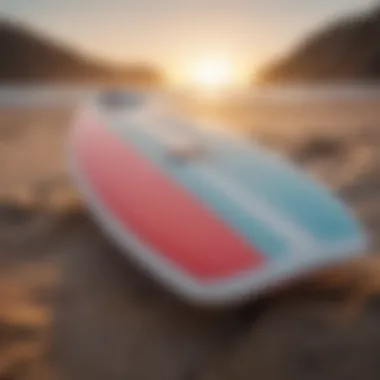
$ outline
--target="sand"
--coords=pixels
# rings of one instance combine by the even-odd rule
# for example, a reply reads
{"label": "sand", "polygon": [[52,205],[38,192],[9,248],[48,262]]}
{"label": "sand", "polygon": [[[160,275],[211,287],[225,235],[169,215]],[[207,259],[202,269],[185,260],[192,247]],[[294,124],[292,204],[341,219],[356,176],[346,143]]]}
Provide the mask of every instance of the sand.
{"label": "sand", "polygon": [[[366,258],[323,273],[318,273],[285,289],[269,294],[233,310],[202,310],[183,304],[126,261],[93,223],[66,174],[62,152],[63,144],[70,118],[70,110],[54,109],[2,109],[0,116],[0,379],[23,379],[196,380],[234,380],[239,379],[288,380],[378,380],[380,376],[378,360],[380,345],[380,259],[377,255],[380,245],[380,126],[368,121],[332,134],[330,128],[308,128],[306,115],[301,128],[289,131],[252,128],[254,137],[290,156],[334,190],[351,205],[368,228],[373,238],[373,254]],[[372,122],[380,119],[374,110],[371,115]]]}

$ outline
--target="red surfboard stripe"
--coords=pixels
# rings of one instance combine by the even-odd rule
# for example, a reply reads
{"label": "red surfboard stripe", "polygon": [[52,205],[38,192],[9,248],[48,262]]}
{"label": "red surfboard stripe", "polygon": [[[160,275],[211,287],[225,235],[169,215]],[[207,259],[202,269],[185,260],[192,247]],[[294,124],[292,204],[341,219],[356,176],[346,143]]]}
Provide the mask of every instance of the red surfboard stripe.
{"label": "red surfboard stripe", "polygon": [[151,248],[192,275],[203,281],[231,276],[247,269],[256,268],[265,261],[264,256],[254,249],[193,197],[132,148],[118,140],[112,133],[99,125],[87,123],[78,127],[74,140],[76,157],[92,188],[104,204],[121,223],[127,229],[143,239]]}

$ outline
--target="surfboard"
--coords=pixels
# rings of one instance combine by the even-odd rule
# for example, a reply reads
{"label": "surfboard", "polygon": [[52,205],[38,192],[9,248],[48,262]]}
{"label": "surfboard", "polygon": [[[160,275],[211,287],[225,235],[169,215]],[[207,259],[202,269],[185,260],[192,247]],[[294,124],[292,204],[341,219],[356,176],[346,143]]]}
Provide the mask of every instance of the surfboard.
{"label": "surfboard", "polygon": [[147,94],[125,92],[115,97],[102,95],[95,98],[76,117],[69,141],[70,168],[79,190],[98,223],[120,247],[122,252],[147,270],[172,291],[189,301],[211,304],[224,304],[235,303],[309,272],[360,256],[365,253],[368,243],[365,231],[352,212],[331,192],[282,156],[225,131],[203,128],[186,119],[157,114],[150,108],[151,100]]}

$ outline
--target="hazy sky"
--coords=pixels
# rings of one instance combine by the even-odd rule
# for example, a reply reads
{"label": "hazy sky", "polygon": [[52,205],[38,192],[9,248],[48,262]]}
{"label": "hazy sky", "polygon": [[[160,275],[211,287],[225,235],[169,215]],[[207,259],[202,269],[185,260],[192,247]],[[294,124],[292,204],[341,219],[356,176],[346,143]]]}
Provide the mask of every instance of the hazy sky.
{"label": "hazy sky", "polygon": [[285,51],[303,36],[323,23],[351,12],[366,10],[380,0],[0,0],[0,14],[13,16],[49,33],[95,54],[118,60],[134,61],[148,61],[165,67],[175,75],[180,76],[185,67],[207,56],[224,57],[232,61],[237,70],[248,72],[274,56]]}

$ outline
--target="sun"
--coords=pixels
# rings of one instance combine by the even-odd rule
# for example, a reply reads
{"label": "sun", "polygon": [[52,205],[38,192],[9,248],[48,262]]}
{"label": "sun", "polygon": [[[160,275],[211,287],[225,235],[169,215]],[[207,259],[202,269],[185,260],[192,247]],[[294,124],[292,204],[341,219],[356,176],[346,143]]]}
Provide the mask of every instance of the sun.
{"label": "sun", "polygon": [[193,85],[199,88],[207,90],[209,89],[211,90],[223,88],[233,84],[234,77],[233,79],[234,74],[232,66],[227,60],[215,59],[206,59],[195,64],[191,75],[189,79]]}

